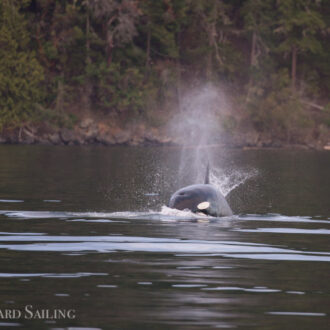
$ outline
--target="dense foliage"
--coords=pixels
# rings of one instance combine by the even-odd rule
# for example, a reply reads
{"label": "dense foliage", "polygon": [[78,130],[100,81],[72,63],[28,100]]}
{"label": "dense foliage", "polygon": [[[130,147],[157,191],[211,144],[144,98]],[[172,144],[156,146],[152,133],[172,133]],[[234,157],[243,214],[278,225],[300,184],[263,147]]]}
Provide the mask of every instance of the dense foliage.
{"label": "dense foliage", "polygon": [[0,127],[20,125],[29,121],[50,121],[73,112],[78,118],[83,112],[93,113],[98,116],[115,115],[125,120],[139,117],[145,120],[151,119],[155,122],[165,114],[178,108],[180,95],[191,86],[208,81],[223,86],[234,101],[234,106],[260,131],[273,130],[278,134],[288,134],[290,127],[314,125],[315,120],[329,126],[330,63],[329,59],[330,7],[329,0],[90,0],[0,0]]}

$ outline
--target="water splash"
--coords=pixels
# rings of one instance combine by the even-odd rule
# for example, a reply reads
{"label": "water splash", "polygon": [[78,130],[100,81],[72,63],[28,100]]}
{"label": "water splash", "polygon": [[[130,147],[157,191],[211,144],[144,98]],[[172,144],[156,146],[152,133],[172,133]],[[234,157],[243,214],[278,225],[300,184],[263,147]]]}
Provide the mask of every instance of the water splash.
{"label": "water splash", "polygon": [[213,168],[210,174],[210,179],[211,183],[217,187],[221,191],[224,196],[227,196],[228,194],[239,186],[243,184],[248,180],[258,175],[258,171],[255,169],[242,170],[236,169],[227,169],[225,172],[218,168]]}
{"label": "water splash", "polygon": [[223,137],[222,124],[225,117],[231,110],[224,93],[222,89],[211,84],[208,84],[200,88],[191,90],[185,94],[181,102],[180,111],[173,119],[170,126],[171,132],[175,139],[181,146],[178,175],[178,182],[179,186],[196,183],[203,183],[206,171],[206,165],[210,161],[211,169],[210,180],[226,197],[231,191],[257,174],[256,169],[244,170],[232,168],[228,170],[224,171],[215,166],[220,163],[224,148],[220,152],[218,147],[223,146]]}
{"label": "water splash", "polygon": [[189,210],[183,210],[173,209],[163,205],[161,209],[160,215],[165,217],[166,220],[168,215],[169,217],[170,215],[172,222],[173,220],[174,219],[193,219],[204,218],[208,218],[210,217],[204,214],[196,214]]}
{"label": "water splash", "polygon": [[176,116],[174,116],[170,124],[170,133],[175,141],[182,147],[180,154],[179,169],[179,179],[183,182],[187,181],[192,183],[203,182],[205,172],[205,168],[208,161],[213,163],[213,152],[210,146],[219,143],[221,130],[221,115],[229,110],[225,96],[221,89],[217,88],[211,84],[207,84],[201,88],[191,90],[182,97],[180,110]]}

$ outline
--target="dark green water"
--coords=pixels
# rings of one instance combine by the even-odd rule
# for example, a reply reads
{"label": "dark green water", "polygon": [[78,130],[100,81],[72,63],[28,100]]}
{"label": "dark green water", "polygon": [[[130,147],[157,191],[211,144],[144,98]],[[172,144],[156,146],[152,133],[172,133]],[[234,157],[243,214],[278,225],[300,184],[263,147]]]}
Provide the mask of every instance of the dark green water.
{"label": "dark green water", "polygon": [[[248,151],[213,149],[215,181],[226,194],[236,216],[220,219],[195,216],[186,212],[174,212],[164,207],[172,193],[184,184],[191,183],[188,178],[179,178],[178,171],[181,153],[175,148],[138,148],[7,146],[1,145],[0,151],[0,311],[13,310],[23,311],[21,316],[13,319],[0,317],[0,328],[56,329],[60,328],[137,329],[198,329],[221,328],[257,329],[329,329],[330,315],[330,202],[330,152],[291,150],[252,150]],[[50,319],[54,310],[73,310],[76,318]],[[31,321],[23,310],[30,304],[35,318]],[[39,318],[35,311],[50,309],[48,318]]]}

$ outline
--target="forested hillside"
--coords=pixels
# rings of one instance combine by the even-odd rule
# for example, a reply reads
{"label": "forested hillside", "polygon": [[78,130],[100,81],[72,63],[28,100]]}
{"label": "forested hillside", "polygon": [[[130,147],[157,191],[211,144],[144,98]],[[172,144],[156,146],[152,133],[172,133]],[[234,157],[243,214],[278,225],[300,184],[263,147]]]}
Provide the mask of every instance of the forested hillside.
{"label": "forested hillside", "polygon": [[[36,135],[46,132],[53,134],[64,128],[67,135],[78,126],[82,129],[96,123],[104,123],[96,130],[121,129],[121,134],[137,123],[156,129],[163,127],[174,112],[179,111],[181,96],[191,88],[210,82],[225,93],[232,110],[220,119],[222,128],[233,134],[246,130],[258,135],[254,140],[276,140],[288,143],[328,143],[330,121],[330,2],[325,0],[64,0],[0,0],[0,128],[4,141],[21,140],[22,133],[30,137],[30,142],[37,142]],[[119,143],[128,142],[130,138],[121,138],[112,140]],[[103,141],[94,137],[88,142]]]}

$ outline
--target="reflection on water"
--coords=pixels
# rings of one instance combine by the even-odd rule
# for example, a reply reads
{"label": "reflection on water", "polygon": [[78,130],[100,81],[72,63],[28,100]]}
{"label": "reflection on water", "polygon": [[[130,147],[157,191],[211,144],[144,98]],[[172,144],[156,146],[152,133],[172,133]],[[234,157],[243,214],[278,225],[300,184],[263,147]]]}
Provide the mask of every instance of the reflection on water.
{"label": "reflection on water", "polygon": [[[257,173],[246,178],[227,195],[236,213],[233,217],[215,218],[169,209],[165,205],[172,192],[177,189],[176,171],[179,154],[175,148],[83,148],[0,146],[0,293],[0,310],[11,308],[21,309],[28,305],[43,309],[76,309],[77,319],[46,320],[0,319],[0,327],[22,327],[36,329],[67,327],[109,329],[194,329],[217,328],[286,329],[294,327],[301,329],[328,329],[329,321],[330,217],[328,198],[330,190],[329,179],[330,155],[322,152],[296,151],[235,151],[219,152],[217,167],[224,173]],[[235,187],[220,177],[220,181],[228,187]]]}

